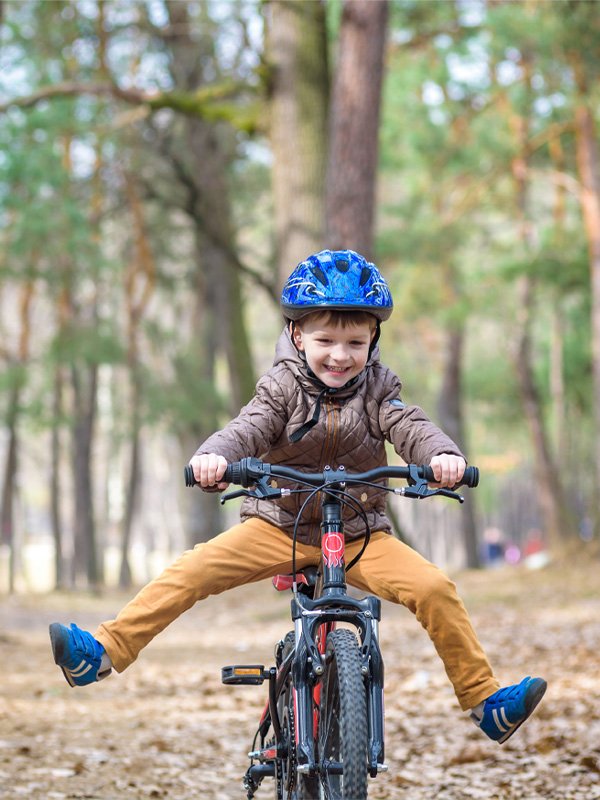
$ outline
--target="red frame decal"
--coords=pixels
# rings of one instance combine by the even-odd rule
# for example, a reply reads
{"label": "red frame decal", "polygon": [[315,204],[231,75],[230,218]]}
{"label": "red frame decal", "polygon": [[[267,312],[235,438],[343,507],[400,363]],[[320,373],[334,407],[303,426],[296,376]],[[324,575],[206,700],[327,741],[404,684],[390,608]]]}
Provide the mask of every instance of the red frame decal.
{"label": "red frame decal", "polygon": [[322,545],[323,559],[328,567],[339,567],[344,563],[345,547],[345,539],[343,534],[339,532],[329,532],[322,535]]}

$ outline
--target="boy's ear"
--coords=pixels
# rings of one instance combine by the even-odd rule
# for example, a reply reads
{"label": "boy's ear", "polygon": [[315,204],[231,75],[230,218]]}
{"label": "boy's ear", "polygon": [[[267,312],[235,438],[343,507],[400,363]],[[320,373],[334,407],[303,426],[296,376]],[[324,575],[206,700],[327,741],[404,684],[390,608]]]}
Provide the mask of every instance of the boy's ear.
{"label": "boy's ear", "polygon": [[296,326],[295,322],[291,321],[289,324],[289,328],[291,337],[294,344],[299,351],[303,350],[302,336],[302,332],[300,328]]}

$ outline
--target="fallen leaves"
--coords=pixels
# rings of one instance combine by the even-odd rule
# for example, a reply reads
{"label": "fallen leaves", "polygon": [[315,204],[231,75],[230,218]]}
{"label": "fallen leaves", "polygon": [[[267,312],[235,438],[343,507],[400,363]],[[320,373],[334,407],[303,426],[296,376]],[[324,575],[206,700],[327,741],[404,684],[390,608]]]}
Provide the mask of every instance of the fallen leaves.
{"label": "fallen leaves", "polygon": [[[66,604],[63,611],[46,611],[41,600],[11,598],[0,602],[0,639],[3,643],[2,681],[0,685],[0,799],[5,800],[143,800],[148,797],[175,800],[244,800],[241,782],[251,743],[266,697],[266,687],[224,687],[220,682],[220,665],[242,660],[272,664],[273,643],[289,629],[289,597],[273,592],[267,583],[240,589],[198,605],[152,643],[128,671],[87,689],[70,689],[52,662],[47,639],[47,622],[73,618]],[[597,582],[597,564],[589,564],[589,573],[528,575],[520,583],[518,573],[475,573],[457,577],[477,630],[502,684],[513,683],[527,674],[540,674],[549,681],[548,693],[532,718],[503,747],[486,739],[460,710],[433,646],[410,612],[385,603],[380,637],[386,665],[386,761],[390,770],[370,783],[369,800],[600,800],[600,593],[590,590]],[[112,614],[117,603],[109,598],[87,602],[73,620],[88,628]],[[272,781],[265,780],[256,800],[273,796]],[[268,605],[269,616],[257,614]]]}

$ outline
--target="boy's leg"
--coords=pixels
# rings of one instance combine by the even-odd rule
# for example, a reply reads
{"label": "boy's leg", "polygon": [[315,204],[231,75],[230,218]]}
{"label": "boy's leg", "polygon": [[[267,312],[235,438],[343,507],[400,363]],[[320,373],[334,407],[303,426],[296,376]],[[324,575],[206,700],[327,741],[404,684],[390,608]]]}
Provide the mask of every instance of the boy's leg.
{"label": "boy's leg", "polygon": [[[235,526],[211,540],[197,545],[193,550],[187,551],[160,575],[141,590],[121,611],[115,619],[101,624],[94,636],[104,646],[116,670],[120,673],[135,660],[143,647],[197,601],[230,588],[270,577],[278,573],[291,571],[292,541],[277,528],[261,520],[253,518]],[[320,549],[298,544],[296,564],[298,569],[318,562]]]}
{"label": "boy's leg", "polygon": [[[429,562],[411,548],[390,535],[379,532],[372,535],[369,545],[358,563],[348,574],[348,583],[390,601],[403,604],[412,611],[428,633],[442,660],[461,707],[465,711],[475,707],[497,690],[500,686],[477,638],[464,605],[458,596],[454,583],[437,567]],[[361,546],[361,542],[348,542],[346,557],[348,564]]]}

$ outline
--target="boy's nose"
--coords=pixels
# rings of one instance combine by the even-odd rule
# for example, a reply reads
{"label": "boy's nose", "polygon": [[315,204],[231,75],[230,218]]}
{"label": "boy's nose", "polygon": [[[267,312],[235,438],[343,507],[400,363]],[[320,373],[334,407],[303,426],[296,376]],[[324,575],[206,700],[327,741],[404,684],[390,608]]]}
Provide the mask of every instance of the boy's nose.
{"label": "boy's nose", "polygon": [[343,362],[347,360],[348,356],[348,352],[346,348],[342,345],[338,345],[333,348],[331,352],[331,358],[336,361]]}

